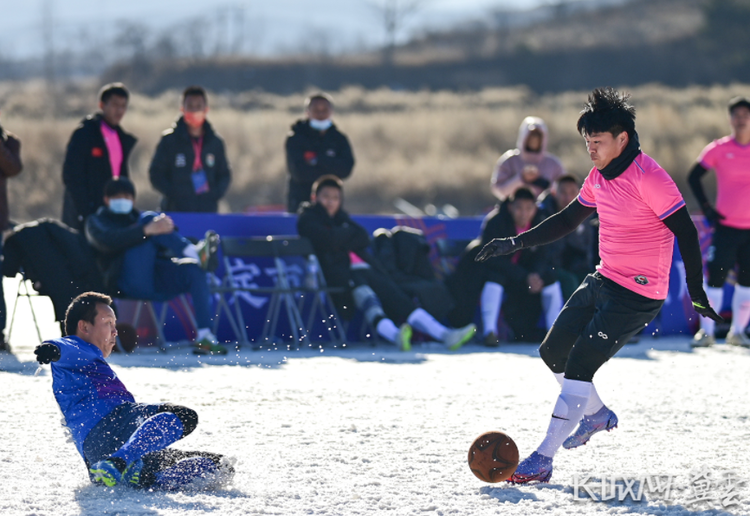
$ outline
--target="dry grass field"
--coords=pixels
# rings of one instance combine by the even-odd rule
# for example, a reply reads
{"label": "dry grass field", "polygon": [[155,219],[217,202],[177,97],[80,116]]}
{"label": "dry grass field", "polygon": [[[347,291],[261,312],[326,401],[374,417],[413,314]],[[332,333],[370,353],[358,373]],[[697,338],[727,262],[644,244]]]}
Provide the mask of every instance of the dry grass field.
{"label": "dry grass field", "polygon": [[[488,187],[493,164],[502,152],[515,146],[518,126],[525,115],[539,115],[547,121],[551,134],[549,150],[560,157],[568,171],[583,177],[591,167],[582,139],[574,126],[587,92],[575,92],[538,96],[523,88],[488,89],[478,92],[443,92],[367,91],[353,87],[333,93],[336,103],[335,123],[350,137],[357,162],[353,175],[346,183],[346,208],[353,213],[394,213],[393,201],[399,196],[418,206],[454,204],[464,216],[481,213],[494,203]],[[59,217],[62,208],[61,165],[69,135],[83,116],[95,109],[97,84],[71,85],[51,93],[40,82],[0,83],[0,125],[20,136],[25,172],[9,182],[12,219],[22,222],[44,216]],[[256,206],[285,204],[285,175],[284,138],[294,120],[302,115],[303,95],[282,96],[250,91],[241,94],[211,92],[209,119],[225,140],[235,179],[221,211],[238,212]],[[684,176],[704,145],[728,132],[726,101],[735,94],[750,94],[750,85],[738,85],[673,89],[657,86],[630,88],[638,113],[637,124],[643,149],[670,171],[692,208],[695,206]],[[168,127],[178,112],[179,92],[173,90],[153,99],[135,92],[122,126],[140,139],[130,159],[131,173],[139,192],[138,206],[143,209],[156,207],[159,199],[148,182],[148,165],[162,130]]]}

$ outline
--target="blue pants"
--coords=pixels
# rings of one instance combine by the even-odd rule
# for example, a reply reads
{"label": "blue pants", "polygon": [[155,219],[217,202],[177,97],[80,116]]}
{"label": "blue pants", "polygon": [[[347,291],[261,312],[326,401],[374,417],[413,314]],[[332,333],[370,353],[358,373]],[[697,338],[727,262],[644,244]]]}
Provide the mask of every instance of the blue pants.
{"label": "blue pants", "polygon": [[[147,238],[143,243],[128,249],[125,253],[118,283],[119,290],[128,298],[158,301],[167,301],[183,293],[189,293],[192,298],[198,328],[209,328],[211,324],[210,295],[206,274],[194,260],[170,258],[168,256],[181,257],[183,250],[190,242],[176,233],[157,235]],[[141,217],[141,224],[147,224],[156,214],[152,212],[144,212]]]}

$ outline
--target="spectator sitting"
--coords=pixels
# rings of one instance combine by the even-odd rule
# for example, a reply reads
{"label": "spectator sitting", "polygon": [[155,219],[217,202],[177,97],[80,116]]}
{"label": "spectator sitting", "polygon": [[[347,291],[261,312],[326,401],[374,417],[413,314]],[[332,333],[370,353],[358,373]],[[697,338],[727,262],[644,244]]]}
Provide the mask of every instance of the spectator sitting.
{"label": "spectator sitting", "polygon": [[[592,241],[594,234],[594,228],[587,222],[578,226],[573,232],[550,245],[556,266],[555,269],[562,288],[564,299],[568,299],[588,274],[594,272],[593,257],[593,246]],[[560,211],[578,197],[580,185],[576,177],[566,174],[556,180],[551,190],[542,194],[538,200],[539,208],[546,218]]]}
{"label": "spectator sitting", "polygon": [[104,86],[100,92],[99,113],[87,116],[73,133],[67,147],[62,174],[65,187],[62,220],[69,227],[79,230],[83,229],[84,221],[86,217],[96,212],[102,204],[102,192],[107,181],[113,178],[128,177],[128,158],[136,142],[136,138],[122,130],[120,123],[127,110],[129,93],[122,83],[112,83]]}
{"label": "spectator sitting", "polygon": [[[9,225],[9,213],[7,193],[7,178],[18,175],[22,169],[22,165],[20,157],[20,150],[21,144],[19,139],[14,135],[5,131],[1,126],[0,129],[0,232],[5,231]],[[2,280],[2,275],[0,275],[0,352],[11,350],[5,340],[4,331],[6,323],[6,308],[3,291]],[[2,253],[2,237],[0,237],[0,256]]]}
{"label": "spectator sitting", "polygon": [[451,324],[458,324],[473,317],[477,301],[480,300],[485,346],[497,346],[499,342],[497,323],[501,307],[505,308],[505,319],[513,331],[517,340],[531,341],[541,339],[546,331],[536,327],[543,309],[546,329],[550,328],[563,305],[562,292],[555,273],[550,253],[543,246],[524,249],[513,255],[486,262],[477,262],[473,260],[483,246],[494,238],[514,236],[538,224],[544,217],[537,209],[534,195],[528,188],[519,188],[511,198],[489,213],[483,222],[481,238],[473,241],[460,259],[455,272],[445,281],[456,301],[456,307],[449,318]]}
{"label": "spectator sitting", "polygon": [[347,137],[341,133],[331,119],[333,112],[333,102],[331,97],[324,93],[316,93],[305,100],[306,119],[298,120],[293,126],[285,144],[287,166],[289,175],[288,190],[288,212],[296,213],[300,204],[309,200],[311,190],[314,182],[324,175],[331,174],[345,180],[351,173],[354,165],[354,157]]}
{"label": "spectator sitting", "polygon": [[[321,265],[322,271],[328,285],[346,289],[346,294],[333,296],[337,307],[345,318],[351,317],[349,307],[355,306],[364,312],[365,318],[381,337],[400,346],[403,351],[411,348],[412,327],[443,343],[451,350],[457,350],[474,335],[475,327],[472,323],[458,329],[448,329],[422,308],[416,306],[413,300],[384,272],[382,267],[367,250],[370,243],[369,235],[364,228],[352,220],[342,208],[343,198],[343,183],[337,176],[327,175],[320,178],[314,183],[311,195],[311,203],[305,204],[300,208],[297,226],[299,234],[311,241]],[[401,324],[400,328],[396,326],[396,322]]]}
{"label": "spectator sitting", "polygon": [[520,187],[528,188],[537,196],[549,187],[553,181],[565,173],[564,169],[558,158],[547,152],[548,130],[544,121],[540,117],[528,116],[523,120],[519,129],[517,148],[509,150],[498,159],[491,180],[491,189],[493,193],[499,200],[504,201],[514,193]]}
{"label": "spectator sitting", "polygon": [[213,262],[213,255],[218,244],[218,236],[213,232],[208,232],[205,239],[197,247],[178,234],[170,217],[152,212],[140,212],[132,206],[136,195],[134,186],[126,177],[107,182],[104,193],[104,206],[86,220],[85,230],[87,239],[98,252],[97,261],[103,275],[106,289],[114,295],[137,299],[165,301],[184,293],[191,293],[198,330],[194,350],[195,354],[227,354],[227,349],[216,342],[216,338],[211,331],[210,295],[206,275],[201,265],[206,268]]}
{"label": "spectator sitting", "polygon": [[172,127],[164,132],[153,157],[149,170],[150,180],[154,188],[164,195],[162,206],[163,211],[192,212],[218,212],[218,201],[224,196],[231,182],[231,171],[226,157],[224,141],[214,130],[206,118],[208,103],[206,91],[200,86],[191,86],[184,90],[182,97],[181,116]]}

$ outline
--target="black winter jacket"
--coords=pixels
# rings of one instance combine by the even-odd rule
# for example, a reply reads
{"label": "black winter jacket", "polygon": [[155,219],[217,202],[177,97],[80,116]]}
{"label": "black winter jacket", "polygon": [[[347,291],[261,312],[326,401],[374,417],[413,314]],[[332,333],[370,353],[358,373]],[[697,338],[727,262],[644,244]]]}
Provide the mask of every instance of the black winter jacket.
{"label": "black winter jacket", "polygon": [[153,157],[149,170],[150,180],[154,188],[164,195],[161,208],[165,211],[190,212],[218,212],[218,202],[225,194],[231,182],[231,171],[226,156],[224,141],[213,129],[207,120],[203,126],[204,132],[201,157],[209,188],[208,193],[196,194],[192,178],[193,166],[195,155],[191,139],[184,118],[180,117],[171,128],[164,132]]}
{"label": "black winter jacket", "polygon": [[22,165],[20,157],[20,150],[21,144],[17,137],[5,131],[0,126],[0,232],[8,228],[9,210],[7,195],[7,178],[18,175],[22,169]]}
{"label": "black winter jacket", "polygon": [[[63,222],[74,229],[82,229],[84,219],[103,205],[104,186],[113,176],[110,163],[109,152],[101,132],[102,115],[98,113],[85,117],[73,133],[67,147],[62,174],[65,191],[63,214]],[[120,176],[129,177],[128,158],[137,141],[135,137],[125,132],[118,125],[117,129],[123,152]]]}
{"label": "black winter jacket", "polygon": [[323,133],[310,127],[309,120],[299,120],[293,125],[285,143],[287,167],[289,175],[288,206],[289,212],[295,213],[302,202],[309,201],[313,183],[320,177],[327,174],[333,174],[344,180],[351,174],[355,162],[351,147],[346,136],[333,125]]}
{"label": "black winter jacket", "polygon": [[118,295],[118,281],[123,262],[125,250],[141,243],[147,238],[139,221],[139,211],[134,209],[128,214],[117,214],[111,211],[106,207],[101,207],[95,214],[87,218],[85,225],[85,235],[89,243],[96,251],[96,262],[103,279],[106,292],[112,295]]}
{"label": "black winter jacket", "polygon": [[353,252],[372,264],[372,258],[367,251],[370,241],[368,232],[360,225],[353,221],[345,211],[341,210],[331,219],[324,207],[318,204],[305,203],[300,207],[297,224],[298,233],[311,241],[328,286],[333,287],[348,288],[350,277],[350,260],[349,253]]}

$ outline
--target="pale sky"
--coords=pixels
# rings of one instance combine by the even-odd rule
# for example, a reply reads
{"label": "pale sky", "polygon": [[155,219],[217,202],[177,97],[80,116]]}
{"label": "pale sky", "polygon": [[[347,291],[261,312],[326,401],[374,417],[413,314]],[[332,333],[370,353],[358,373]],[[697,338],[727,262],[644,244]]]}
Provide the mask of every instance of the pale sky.
{"label": "pale sky", "polygon": [[[87,45],[105,44],[127,22],[144,23],[154,34],[193,20],[212,34],[206,39],[222,44],[241,44],[244,52],[265,55],[293,51],[311,43],[327,47],[333,52],[377,46],[384,41],[382,24],[371,4],[382,0],[275,0],[268,2],[253,0],[199,1],[193,0],[34,0],[0,0],[0,56],[18,58],[42,55],[44,47],[43,26],[51,26],[54,45],[58,50],[83,48]],[[420,10],[406,20],[404,29],[400,34],[402,40],[415,30],[449,26],[457,22],[483,19],[491,8],[526,9],[553,2],[550,0],[425,0]],[[244,35],[238,40],[232,33],[238,31],[237,16],[243,16]]]}

